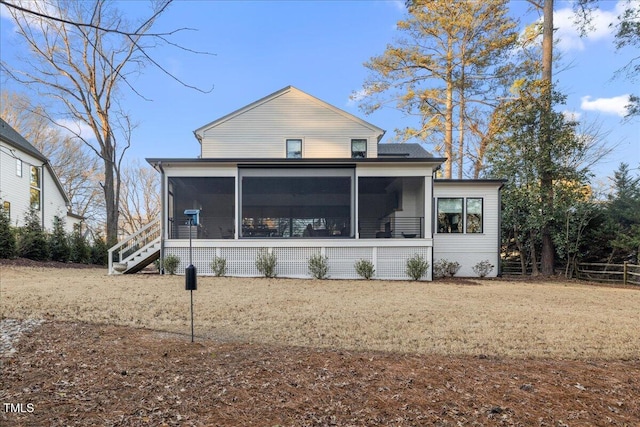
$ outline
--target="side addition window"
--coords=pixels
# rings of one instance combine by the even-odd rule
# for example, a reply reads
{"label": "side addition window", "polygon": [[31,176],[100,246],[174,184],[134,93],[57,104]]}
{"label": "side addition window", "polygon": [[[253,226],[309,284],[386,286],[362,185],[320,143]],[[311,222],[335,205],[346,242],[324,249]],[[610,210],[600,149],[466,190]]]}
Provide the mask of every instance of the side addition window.
{"label": "side addition window", "polygon": [[18,177],[22,177],[22,162],[20,159],[16,159],[16,174]]}
{"label": "side addition window", "polygon": [[466,220],[467,224],[466,231],[468,233],[483,233],[483,198],[466,198]]}
{"label": "side addition window", "polygon": [[6,201],[3,201],[2,208],[3,212],[6,213],[7,217],[11,218],[10,217],[10,212],[11,206],[10,202]]}
{"label": "side addition window", "polygon": [[302,139],[287,139],[286,142],[287,158],[302,158]]}
{"label": "side addition window", "polygon": [[437,202],[437,214],[438,222],[437,233],[463,233],[463,198],[439,198]]}
{"label": "side addition window", "polygon": [[41,190],[41,169],[35,166],[31,166],[30,169],[30,207],[36,210],[40,210]]}
{"label": "side addition window", "polygon": [[351,139],[351,158],[358,159],[367,157],[367,139]]}

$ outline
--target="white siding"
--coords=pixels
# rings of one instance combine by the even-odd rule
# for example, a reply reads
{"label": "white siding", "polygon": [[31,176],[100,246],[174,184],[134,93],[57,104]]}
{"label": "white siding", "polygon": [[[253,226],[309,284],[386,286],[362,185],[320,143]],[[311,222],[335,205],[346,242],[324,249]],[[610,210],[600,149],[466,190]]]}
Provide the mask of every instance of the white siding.
{"label": "white siding", "polygon": [[202,158],[286,158],[286,139],[303,139],[302,154],[304,158],[351,158],[351,139],[367,139],[367,157],[377,157],[377,141],[380,131],[332,108],[326,104],[295,89],[291,89],[276,97],[206,128],[202,132]]}
{"label": "white siding", "polygon": [[[490,276],[496,277],[498,271],[499,259],[499,217],[500,213],[499,198],[499,184],[472,181],[468,182],[452,183],[435,182],[434,189],[434,198],[444,197],[483,198],[483,233],[448,234],[444,233],[434,233],[434,262],[443,259],[460,262],[461,268],[457,276],[468,277],[476,276],[472,268],[480,261],[488,260],[494,267]],[[434,200],[434,210],[438,209]],[[438,220],[434,217],[434,222]]]}
{"label": "white siding", "polygon": [[[56,184],[54,178],[46,167],[42,167],[42,161],[13,147],[8,147],[3,142],[0,152],[0,199],[10,202],[11,206],[10,217],[12,225],[23,226],[24,218],[30,207],[30,169],[32,165],[41,168],[41,210],[44,214],[44,224],[47,231],[52,229],[54,216],[58,216],[65,221],[67,231],[72,229],[73,223],[67,220],[67,208],[65,201]],[[9,148],[22,160],[22,177],[16,175],[16,159],[8,154]]]}

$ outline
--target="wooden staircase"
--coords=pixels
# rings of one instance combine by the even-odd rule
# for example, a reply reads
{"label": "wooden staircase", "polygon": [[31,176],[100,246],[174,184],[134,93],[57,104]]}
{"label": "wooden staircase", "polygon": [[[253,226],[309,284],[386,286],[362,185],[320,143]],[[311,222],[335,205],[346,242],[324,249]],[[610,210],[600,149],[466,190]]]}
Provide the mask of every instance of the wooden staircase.
{"label": "wooden staircase", "polygon": [[124,240],[110,248],[108,252],[108,262],[109,274],[126,274],[138,272],[151,263],[159,258],[161,242],[161,224],[160,219],[156,219],[135,233],[126,237]]}

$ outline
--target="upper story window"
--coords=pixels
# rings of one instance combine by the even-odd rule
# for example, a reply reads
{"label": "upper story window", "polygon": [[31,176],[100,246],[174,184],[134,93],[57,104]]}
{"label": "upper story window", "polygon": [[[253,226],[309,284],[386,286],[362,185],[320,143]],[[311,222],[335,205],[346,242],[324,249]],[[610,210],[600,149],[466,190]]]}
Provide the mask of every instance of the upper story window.
{"label": "upper story window", "polygon": [[287,158],[302,158],[302,139],[287,139],[286,142],[287,154]]}
{"label": "upper story window", "polygon": [[22,177],[22,160],[20,159],[16,159],[16,174],[18,177]]}
{"label": "upper story window", "polygon": [[41,169],[35,166],[30,166],[30,202],[31,208],[36,210],[40,210],[41,190]]}
{"label": "upper story window", "polygon": [[362,158],[367,158],[367,139],[351,139],[351,158],[357,159]]}

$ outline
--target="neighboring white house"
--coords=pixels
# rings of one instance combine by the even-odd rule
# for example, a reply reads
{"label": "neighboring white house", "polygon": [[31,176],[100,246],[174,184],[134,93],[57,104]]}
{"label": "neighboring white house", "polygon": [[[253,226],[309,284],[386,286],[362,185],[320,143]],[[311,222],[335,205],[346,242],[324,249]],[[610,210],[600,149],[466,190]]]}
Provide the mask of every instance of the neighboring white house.
{"label": "neighboring white house", "polygon": [[[200,275],[213,274],[209,264],[215,256],[226,259],[227,274],[233,276],[260,276],[254,261],[261,250],[275,253],[277,260],[276,274],[281,277],[310,277],[307,260],[313,255],[327,256],[330,278],[359,278],[353,264],[362,259],[374,263],[376,279],[407,279],[406,260],[418,254],[432,264],[440,258],[461,262],[463,275],[473,275],[472,267],[479,261],[488,260],[497,267],[499,247],[499,181],[459,181],[455,184],[433,178],[445,159],[432,156],[417,144],[381,144],[384,130],[297,89],[289,86],[194,131],[201,146],[199,158],[152,158],[147,161],[162,174],[162,214],[156,225],[157,237],[122,244],[111,252],[120,254],[120,269],[131,268],[144,253],[162,250],[163,256],[176,255],[181,261],[178,272],[182,273],[189,263],[191,239],[193,262]],[[199,225],[190,230],[185,212],[190,209],[199,209]],[[431,280],[431,269],[425,279]]]}
{"label": "neighboring white house", "polygon": [[12,224],[16,226],[23,225],[26,214],[32,206],[40,216],[42,228],[51,231],[55,215],[64,220],[66,232],[72,232],[74,224],[81,223],[83,218],[70,212],[70,202],[52,168],[47,158],[13,128],[0,118],[0,206],[8,212]]}

